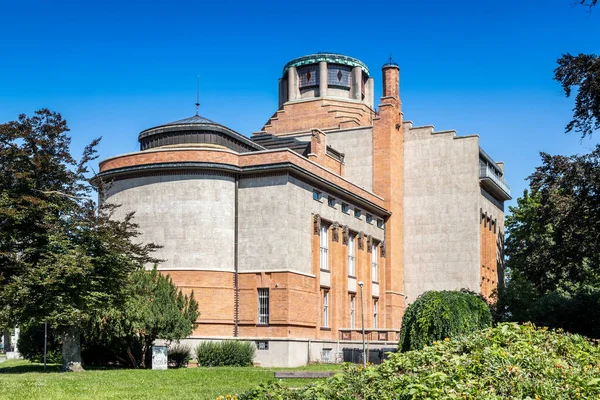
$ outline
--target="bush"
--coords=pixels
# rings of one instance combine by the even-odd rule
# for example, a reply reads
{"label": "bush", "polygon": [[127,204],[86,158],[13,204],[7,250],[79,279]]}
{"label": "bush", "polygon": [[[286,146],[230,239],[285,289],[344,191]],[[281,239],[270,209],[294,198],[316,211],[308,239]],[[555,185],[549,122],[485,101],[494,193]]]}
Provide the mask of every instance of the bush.
{"label": "bush", "polygon": [[421,350],[392,354],[381,366],[365,368],[347,365],[343,372],[323,382],[293,391],[277,383],[264,385],[238,396],[240,400],[269,399],[288,399],[292,400],[325,399],[472,399],[498,400],[505,399],[594,399],[600,397],[600,347],[580,336],[534,328],[532,325],[519,325],[512,323],[503,323],[498,326],[446,341],[438,342]]}
{"label": "bush", "polygon": [[[20,354],[26,359],[32,362],[43,362],[44,356],[44,325],[31,324],[31,325],[21,327],[19,338],[17,344]],[[62,351],[61,353],[62,344],[60,339],[50,327],[48,327],[47,346],[47,357],[46,359],[48,363],[62,363]]]}
{"label": "bush", "polygon": [[171,367],[180,368],[185,367],[191,358],[191,347],[188,345],[176,344],[169,347],[168,352],[168,365]]}
{"label": "bush", "polygon": [[249,342],[229,340],[225,340],[220,342],[201,342],[196,349],[196,356],[199,366],[205,366],[209,367],[218,366],[251,366],[255,355],[255,348],[253,343]]}
{"label": "bush", "polygon": [[491,312],[487,304],[477,295],[471,292],[463,291],[430,291],[424,293],[413,303],[408,307],[404,315],[400,335],[399,350],[404,351],[421,349],[427,345],[431,345],[434,341],[466,334],[492,326],[492,317]]}

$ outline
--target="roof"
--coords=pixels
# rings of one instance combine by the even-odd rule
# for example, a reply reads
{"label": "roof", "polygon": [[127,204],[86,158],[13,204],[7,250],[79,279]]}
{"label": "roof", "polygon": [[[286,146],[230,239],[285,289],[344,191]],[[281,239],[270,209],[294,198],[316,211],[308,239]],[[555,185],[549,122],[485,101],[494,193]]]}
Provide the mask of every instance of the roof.
{"label": "roof", "polygon": [[328,63],[345,65],[353,67],[360,67],[367,76],[369,76],[369,68],[361,61],[352,57],[340,54],[324,52],[308,55],[297,58],[287,63],[283,69],[282,76],[286,74],[290,67],[297,67],[311,64],[315,64],[324,61]]}
{"label": "roof", "polygon": [[191,117],[175,121],[157,126],[147,129],[141,132],[141,133],[158,128],[177,125],[200,124],[222,125],[215,122],[199,115],[196,115]]}

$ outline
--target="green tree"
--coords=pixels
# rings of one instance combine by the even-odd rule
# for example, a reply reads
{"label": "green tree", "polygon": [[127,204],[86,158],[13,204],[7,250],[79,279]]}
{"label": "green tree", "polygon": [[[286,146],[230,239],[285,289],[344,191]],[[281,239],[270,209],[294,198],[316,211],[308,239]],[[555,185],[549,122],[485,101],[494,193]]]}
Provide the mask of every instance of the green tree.
{"label": "green tree", "polygon": [[[573,109],[573,119],[566,125],[566,132],[574,131],[581,133],[582,138],[592,134],[596,130],[600,128],[600,58],[594,54],[585,54],[581,53],[576,56],[566,53],[561,56],[557,61],[558,66],[554,71],[554,79],[560,83],[566,96],[570,97],[573,88],[577,88],[577,94],[575,98],[575,106]],[[597,5],[597,0],[578,0],[577,3],[591,8]]]}
{"label": "green tree", "polygon": [[112,357],[132,367],[146,367],[151,356],[150,352],[153,342],[158,338],[170,341],[178,340],[189,336],[192,332],[199,314],[198,304],[194,298],[193,292],[188,296],[183,294],[173,283],[170,277],[162,275],[155,268],[149,271],[141,270],[131,274],[129,287],[131,291],[123,307],[112,309],[103,314],[99,314],[94,324],[94,329],[88,336],[88,342],[98,342],[105,352],[112,353]]}
{"label": "green tree", "polygon": [[100,139],[93,140],[85,149],[79,162],[71,155],[67,124],[59,114],[42,108],[32,118],[21,114],[18,120],[0,125],[0,325],[27,325],[47,321],[62,337],[62,351],[65,370],[81,370],[81,330],[99,313],[124,303],[127,297],[127,281],[130,274],[149,262],[157,262],[150,254],[158,246],[134,243],[134,239],[139,235],[130,213],[121,221],[112,217],[117,206],[103,203],[98,209],[92,197],[94,190],[89,178],[88,163],[97,158],[95,148]]}
{"label": "green tree", "polygon": [[529,281],[532,291],[528,296],[543,295],[557,290],[572,293],[584,287],[600,287],[600,144],[590,154],[567,156],[552,156],[542,152],[542,165],[529,177],[531,192],[526,192],[517,202],[517,207],[510,207],[510,213],[506,221],[507,238],[506,249],[508,272],[511,279]]}

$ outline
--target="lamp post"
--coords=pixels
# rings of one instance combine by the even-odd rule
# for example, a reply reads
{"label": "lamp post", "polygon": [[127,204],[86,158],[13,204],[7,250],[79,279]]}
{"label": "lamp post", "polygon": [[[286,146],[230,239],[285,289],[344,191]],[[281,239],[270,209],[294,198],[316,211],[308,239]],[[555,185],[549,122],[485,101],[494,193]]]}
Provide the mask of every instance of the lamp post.
{"label": "lamp post", "polygon": [[362,345],[363,349],[362,353],[363,357],[363,367],[366,367],[366,349],[365,336],[364,315],[364,306],[363,289],[363,285],[364,285],[362,281],[358,281],[358,286],[360,287],[361,307],[361,315],[362,337]]}

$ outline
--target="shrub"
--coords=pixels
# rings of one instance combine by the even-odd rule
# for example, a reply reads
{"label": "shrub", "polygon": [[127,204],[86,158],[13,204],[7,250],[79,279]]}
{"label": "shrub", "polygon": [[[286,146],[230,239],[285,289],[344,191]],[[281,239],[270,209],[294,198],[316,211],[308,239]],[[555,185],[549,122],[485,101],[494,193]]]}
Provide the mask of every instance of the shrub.
{"label": "shrub", "polygon": [[[44,354],[44,325],[32,324],[21,328],[17,346],[21,355],[26,359],[32,362],[43,362]],[[59,336],[55,334],[54,330],[48,327],[47,344],[47,357],[46,359],[48,363],[62,363],[62,355],[61,348],[62,344]]]}
{"label": "shrub", "polygon": [[205,366],[209,367],[218,366],[251,366],[255,355],[255,348],[253,343],[249,342],[229,340],[225,340],[220,342],[201,342],[196,349],[196,356],[199,366]]}
{"label": "shrub", "polygon": [[436,341],[470,333],[474,331],[490,327],[492,323],[492,316],[488,305],[477,295],[471,292],[463,291],[430,291],[424,293],[413,303],[408,307],[403,318],[399,347],[401,351],[406,351],[420,349]]}
{"label": "shrub", "polygon": [[171,367],[180,368],[185,367],[191,358],[191,348],[189,345],[179,344],[175,344],[170,346],[168,350],[168,365]]}
{"label": "shrub", "polygon": [[270,399],[288,399],[292,400],[325,399],[473,399],[499,400],[508,398],[529,399],[591,399],[600,397],[600,347],[581,336],[535,328],[531,325],[519,325],[512,323],[504,323],[494,327],[446,341],[438,342],[421,350],[392,354],[387,361],[376,367],[345,366],[344,372],[323,382],[292,391],[278,383],[263,385],[239,396],[239,400]]}

